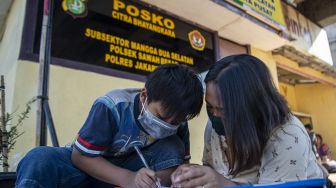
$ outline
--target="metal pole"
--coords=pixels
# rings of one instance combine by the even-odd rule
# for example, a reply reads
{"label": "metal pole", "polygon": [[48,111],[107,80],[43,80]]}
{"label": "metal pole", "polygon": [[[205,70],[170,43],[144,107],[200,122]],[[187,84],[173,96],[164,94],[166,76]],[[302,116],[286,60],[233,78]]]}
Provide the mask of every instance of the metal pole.
{"label": "metal pole", "polygon": [[[53,0],[44,0],[44,6],[43,15],[40,49],[39,64],[40,62],[39,75],[38,100],[37,115],[36,143],[36,145],[43,146],[47,144],[46,118],[46,114],[44,110],[44,103],[48,103],[48,91],[49,75],[49,71],[51,51],[51,38],[52,26],[53,4]],[[51,116],[50,111],[48,115]],[[51,136],[57,136],[56,135]]]}
{"label": "metal pole", "polygon": [[43,16],[42,27],[40,43],[39,65],[39,82],[38,89],[37,110],[37,117],[36,138],[36,145],[38,146],[42,146],[46,145],[46,133],[45,128],[46,128],[44,116],[43,111],[43,88],[44,84],[43,83],[45,79],[44,77],[44,73],[45,69],[43,68],[47,65],[45,65],[46,41],[47,28],[48,20],[48,6],[45,5],[48,4],[48,0],[44,0],[44,5]]}
{"label": "metal pole", "polygon": [[58,147],[59,147],[59,145],[57,137],[55,128],[53,122],[52,116],[50,110],[48,101],[45,101],[45,102],[43,106],[45,117],[49,130],[51,138],[52,144],[53,146]]}
{"label": "metal pole", "polygon": [[50,110],[48,97],[49,79],[49,70],[51,59],[51,45],[52,33],[53,13],[53,0],[49,0],[49,3],[47,3],[48,7],[48,20],[47,27],[46,44],[45,63],[44,70],[45,68],[44,75],[45,80],[43,83],[43,96],[45,96],[43,100],[43,112],[45,120],[49,129],[50,134],[52,142],[52,145],[57,147],[59,146],[53,122],[52,116]]}

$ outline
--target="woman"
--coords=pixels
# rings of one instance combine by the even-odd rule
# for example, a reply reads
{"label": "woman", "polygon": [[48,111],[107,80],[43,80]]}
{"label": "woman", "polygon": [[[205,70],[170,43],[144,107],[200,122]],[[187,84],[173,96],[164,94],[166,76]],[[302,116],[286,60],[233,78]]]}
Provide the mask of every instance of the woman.
{"label": "woman", "polygon": [[314,178],[323,178],[323,174],[312,151],[310,139],[302,123],[292,115],[284,99],[278,92],[272,81],[269,71],[262,61],[250,55],[233,55],[220,60],[211,67],[205,79],[206,87],[206,99],[209,121],[206,128],[203,161],[204,165],[182,165],[172,175],[173,186],[186,188],[193,187],[216,187],[243,184],[259,184],[283,181],[293,181]]}
{"label": "woman", "polygon": [[322,163],[323,163],[327,162],[330,158],[330,154],[331,154],[329,146],[325,143],[324,144],[323,139],[321,135],[320,134],[316,134],[317,140],[317,148],[318,154],[321,159]]}

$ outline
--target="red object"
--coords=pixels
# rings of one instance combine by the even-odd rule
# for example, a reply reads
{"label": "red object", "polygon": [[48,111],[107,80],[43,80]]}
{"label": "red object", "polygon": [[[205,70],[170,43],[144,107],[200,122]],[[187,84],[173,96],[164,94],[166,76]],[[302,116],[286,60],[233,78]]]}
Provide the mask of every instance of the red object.
{"label": "red object", "polygon": [[89,148],[96,150],[101,151],[105,150],[105,147],[101,146],[96,146],[89,143],[83,139],[79,136],[78,135],[77,139],[79,142]]}
{"label": "red object", "polygon": [[49,0],[44,0],[44,15],[48,15],[49,13]]}

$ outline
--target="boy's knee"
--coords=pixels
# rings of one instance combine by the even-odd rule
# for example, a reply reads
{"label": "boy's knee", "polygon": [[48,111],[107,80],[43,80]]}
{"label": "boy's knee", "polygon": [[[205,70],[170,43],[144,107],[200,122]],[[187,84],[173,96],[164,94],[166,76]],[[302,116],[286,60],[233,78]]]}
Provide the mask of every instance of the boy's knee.
{"label": "boy's knee", "polygon": [[55,150],[55,148],[43,146],[39,146],[41,147],[37,147],[28,152],[24,158],[20,161],[18,168],[19,171],[21,167],[22,168],[25,169],[30,167],[36,169],[52,167],[54,162],[56,162],[57,157],[57,153]]}
{"label": "boy's knee", "polygon": [[158,142],[160,143],[158,149],[159,147],[160,154],[166,155],[170,155],[174,157],[181,157],[183,160],[185,153],[185,147],[183,142],[178,136],[174,135],[166,138]]}

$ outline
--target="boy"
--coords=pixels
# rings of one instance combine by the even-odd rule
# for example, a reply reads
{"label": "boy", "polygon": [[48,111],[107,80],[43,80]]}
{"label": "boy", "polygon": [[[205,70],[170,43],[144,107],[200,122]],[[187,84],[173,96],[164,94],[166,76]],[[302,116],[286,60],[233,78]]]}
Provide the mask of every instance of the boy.
{"label": "boy", "polygon": [[[29,152],[21,161],[18,167],[16,187],[76,187],[93,181],[125,187],[154,187],[159,180],[163,186],[170,186],[170,175],[177,166],[189,160],[189,133],[187,125],[187,121],[199,114],[203,101],[203,88],[196,74],[187,67],[180,65],[161,65],[148,78],[142,90],[132,89],[114,90],[103,96],[98,98],[93,105],[86,121],[80,130],[77,139],[71,148],[38,147]],[[134,150],[134,145],[139,147],[151,169],[146,169],[139,157]]]}

